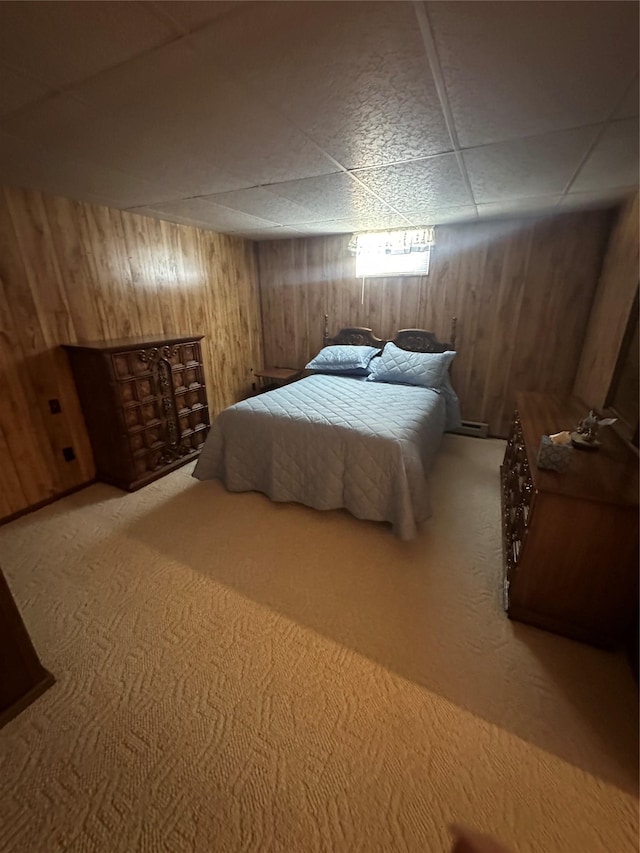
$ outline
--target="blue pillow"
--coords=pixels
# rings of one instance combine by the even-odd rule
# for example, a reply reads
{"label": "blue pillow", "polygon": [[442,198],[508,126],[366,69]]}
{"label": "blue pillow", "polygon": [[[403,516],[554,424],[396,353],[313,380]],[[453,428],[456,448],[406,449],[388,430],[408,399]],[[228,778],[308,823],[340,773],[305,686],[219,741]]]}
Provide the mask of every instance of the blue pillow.
{"label": "blue pillow", "polygon": [[374,355],[380,352],[379,348],[368,346],[332,345],[323,348],[307,365],[305,369],[314,370],[325,373],[333,373],[357,375],[367,375],[369,371],[369,364]]}
{"label": "blue pillow", "polygon": [[385,347],[380,357],[371,364],[371,375],[367,378],[371,381],[417,385],[439,390],[447,376],[449,366],[456,354],[453,350],[440,353],[421,353],[404,350],[389,341]]}

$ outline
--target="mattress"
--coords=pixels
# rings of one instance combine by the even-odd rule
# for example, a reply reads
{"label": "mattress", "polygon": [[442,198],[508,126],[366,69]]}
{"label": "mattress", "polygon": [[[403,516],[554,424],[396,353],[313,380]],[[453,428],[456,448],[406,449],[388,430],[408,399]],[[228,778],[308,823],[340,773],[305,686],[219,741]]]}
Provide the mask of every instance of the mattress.
{"label": "mattress", "polygon": [[275,501],[295,501],[320,510],[345,508],[357,518],[391,523],[394,533],[405,540],[415,536],[417,525],[432,514],[427,476],[445,429],[445,400],[438,392],[423,387],[386,384],[339,376],[315,375],[235,404],[220,413],[213,423],[193,474],[198,480],[220,479],[231,492],[260,491]]}

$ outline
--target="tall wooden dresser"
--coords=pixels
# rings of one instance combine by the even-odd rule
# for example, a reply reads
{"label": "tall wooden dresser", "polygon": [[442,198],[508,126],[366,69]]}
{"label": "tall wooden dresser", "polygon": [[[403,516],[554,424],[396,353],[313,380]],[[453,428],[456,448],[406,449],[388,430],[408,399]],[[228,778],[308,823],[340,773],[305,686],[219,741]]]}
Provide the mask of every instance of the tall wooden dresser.
{"label": "tall wooden dresser", "polygon": [[65,345],[84,415],[95,459],[98,479],[130,491],[141,487],[195,458],[201,450],[209,428],[209,415],[200,343],[203,335],[154,338],[134,338]]}
{"label": "tall wooden dresser", "polygon": [[517,407],[501,470],[502,518],[505,571],[505,602],[509,617],[606,648],[619,644],[633,619],[638,599],[638,457],[610,427],[601,430],[601,447],[594,451],[574,449],[569,469],[564,474],[537,468],[536,461],[541,436],[572,429],[588,410],[578,399],[534,393],[518,394]]}

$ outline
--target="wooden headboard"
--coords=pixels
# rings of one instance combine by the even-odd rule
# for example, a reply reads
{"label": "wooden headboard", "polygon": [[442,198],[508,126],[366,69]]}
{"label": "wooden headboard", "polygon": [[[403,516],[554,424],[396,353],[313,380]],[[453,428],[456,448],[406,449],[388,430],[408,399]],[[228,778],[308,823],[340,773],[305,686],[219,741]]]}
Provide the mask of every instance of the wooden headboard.
{"label": "wooden headboard", "polygon": [[362,327],[348,327],[341,329],[332,339],[325,335],[323,346],[334,344],[357,346],[373,346],[382,349],[387,341],[378,338],[373,334],[371,329]]}
{"label": "wooden headboard", "polygon": [[[443,352],[455,349],[457,317],[452,317],[450,342],[442,342],[438,340],[433,332],[422,329],[405,329],[399,330],[391,341],[400,348],[411,351],[427,353],[432,352]],[[331,344],[352,345],[367,345],[382,348],[387,341],[379,338],[374,335],[371,329],[363,327],[347,327],[342,329],[333,337],[328,336],[328,316],[325,314],[325,327],[323,339],[323,347]]]}

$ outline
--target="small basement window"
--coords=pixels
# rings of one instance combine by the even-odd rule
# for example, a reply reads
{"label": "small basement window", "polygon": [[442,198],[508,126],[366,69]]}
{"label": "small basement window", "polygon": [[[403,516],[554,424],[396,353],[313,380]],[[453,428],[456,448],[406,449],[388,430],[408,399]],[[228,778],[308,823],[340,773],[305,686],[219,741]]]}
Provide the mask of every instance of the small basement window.
{"label": "small basement window", "polygon": [[356,277],[363,278],[389,276],[428,275],[431,250],[434,244],[433,229],[401,229],[390,231],[364,233],[354,235],[348,248],[356,255]]}

